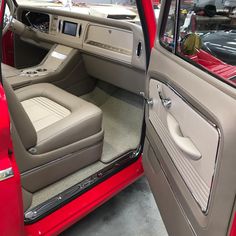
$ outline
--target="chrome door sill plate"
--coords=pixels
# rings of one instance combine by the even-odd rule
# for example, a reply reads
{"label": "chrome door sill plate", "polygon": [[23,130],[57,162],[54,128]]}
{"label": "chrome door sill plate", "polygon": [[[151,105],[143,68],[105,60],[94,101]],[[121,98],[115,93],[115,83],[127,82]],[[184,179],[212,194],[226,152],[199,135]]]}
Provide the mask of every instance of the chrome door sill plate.
{"label": "chrome door sill plate", "polygon": [[35,207],[31,209],[26,211],[24,215],[24,220],[25,224],[32,224],[53,212],[81,195],[93,187],[115,174],[137,160],[141,153],[141,147],[134,151],[130,152],[126,154],[120,159],[94,174],[84,180],[62,192],[42,203]]}

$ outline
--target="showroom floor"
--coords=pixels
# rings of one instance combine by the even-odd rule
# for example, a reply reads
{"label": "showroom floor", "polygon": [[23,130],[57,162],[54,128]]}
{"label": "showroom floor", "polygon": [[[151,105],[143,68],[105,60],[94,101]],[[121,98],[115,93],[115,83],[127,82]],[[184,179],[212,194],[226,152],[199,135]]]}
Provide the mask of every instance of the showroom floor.
{"label": "showroom floor", "polygon": [[62,234],[62,236],[72,236],[76,235],[83,236],[167,236],[167,232],[163,223],[147,181],[145,177],[144,177],[124,190],[105,204],[86,217],[81,221],[74,225]]}

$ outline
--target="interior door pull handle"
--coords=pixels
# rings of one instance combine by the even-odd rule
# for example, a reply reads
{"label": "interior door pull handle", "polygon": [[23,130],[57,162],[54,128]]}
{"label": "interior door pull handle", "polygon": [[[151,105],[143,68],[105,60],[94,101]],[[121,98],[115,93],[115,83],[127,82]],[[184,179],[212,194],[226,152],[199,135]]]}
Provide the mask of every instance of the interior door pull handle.
{"label": "interior door pull handle", "polygon": [[167,98],[164,98],[160,90],[159,92],[159,97],[161,101],[163,106],[168,109],[171,107],[172,103],[171,99]]}
{"label": "interior door pull handle", "polygon": [[194,160],[199,160],[202,156],[201,154],[189,137],[184,137],[181,131],[179,124],[173,116],[169,113],[167,115],[167,123],[168,129],[172,138],[175,143],[183,153],[184,153],[189,157]]}

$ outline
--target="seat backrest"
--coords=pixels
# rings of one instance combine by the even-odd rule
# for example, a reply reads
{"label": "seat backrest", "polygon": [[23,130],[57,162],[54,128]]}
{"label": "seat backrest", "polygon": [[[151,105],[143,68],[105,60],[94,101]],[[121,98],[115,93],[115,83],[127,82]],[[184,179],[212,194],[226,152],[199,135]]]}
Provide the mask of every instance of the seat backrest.
{"label": "seat backrest", "polygon": [[13,90],[11,86],[7,81],[7,79],[3,79],[3,84],[8,104],[9,111],[11,116],[12,122],[14,122],[15,127],[23,145],[24,145],[25,149],[28,150],[33,147],[36,146],[37,140],[37,134],[35,129],[27,114],[24,109]]}

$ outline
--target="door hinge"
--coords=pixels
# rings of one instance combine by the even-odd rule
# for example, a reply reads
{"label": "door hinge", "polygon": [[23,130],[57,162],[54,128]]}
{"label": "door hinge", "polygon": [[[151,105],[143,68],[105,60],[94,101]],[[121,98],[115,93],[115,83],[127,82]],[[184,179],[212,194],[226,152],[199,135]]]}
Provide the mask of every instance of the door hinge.
{"label": "door hinge", "polygon": [[153,99],[151,98],[146,97],[145,93],[144,92],[140,92],[140,94],[143,98],[144,99],[146,104],[150,106],[154,105],[153,104]]}

